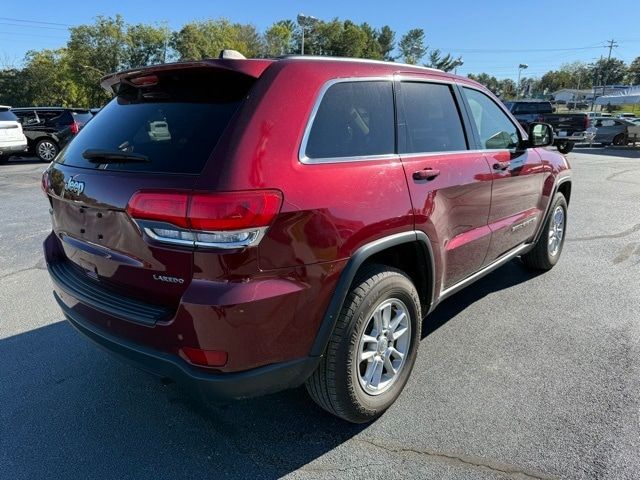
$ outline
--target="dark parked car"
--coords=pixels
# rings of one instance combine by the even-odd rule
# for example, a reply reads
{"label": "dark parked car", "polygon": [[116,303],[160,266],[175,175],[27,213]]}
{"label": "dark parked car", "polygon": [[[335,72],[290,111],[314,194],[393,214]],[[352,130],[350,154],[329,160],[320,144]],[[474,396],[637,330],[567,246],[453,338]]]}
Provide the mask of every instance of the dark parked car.
{"label": "dark parked car", "polygon": [[550,102],[525,100],[523,101],[514,101],[505,103],[512,113],[526,130],[530,122],[534,121],[547,123],[551,125],[555,134],[554,144],[562,154],[566,154],[572,151],[576,143],[587,142],[591,140],[587,130],[590,126],[589,121],[589,117],[587,113],[552,113],[553,111]]}
{"label": "dark parked car", "polygon": [[53,160],[58,153],[83,127],[92,117],[88,109],[53,107],[26,107],[12,109],[12,111],[19,119],[28,142],[28,152],[35,155],[41,160],[49,162]]}
{"label": "dark parked car", "polygon": [[[532,123],[527,133],[496,97],[478,83],[433,69],[384,62],[313,57],[293,57],[274,60],[223,59],[155,66],[109,75],[101,83],[114,97],[43,173],[43,187],[51,206],[53,230],[43,245],[55,297],[66,317],[80,332],[117,355],[155,374],[189,384],[211,396],[244,398],[305,384],[312,398],[326,410],[352,422],[366,422],[380,415],[399,395],[410,375],[421,339],[423,319],[444,299],[516,257],[531,269],[548,270],[558,262],[563,246],[571,184],[570,168],[564,156],[544,148],[553,140],[548,125]],[[510,315],[497,305],[495,314]]]}

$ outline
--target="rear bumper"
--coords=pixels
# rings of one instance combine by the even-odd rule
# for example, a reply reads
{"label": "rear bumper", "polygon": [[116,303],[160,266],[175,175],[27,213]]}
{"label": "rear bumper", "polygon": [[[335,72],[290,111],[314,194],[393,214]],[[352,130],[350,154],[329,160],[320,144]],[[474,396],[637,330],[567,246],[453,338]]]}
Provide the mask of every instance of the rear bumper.
{"label": "rear bumper", "polygon": [[23,152],[27,150],[27,141],[21,142],[15,141],[17,142],[5,143],[0,142],[0,155],[3,155],[20,152]]}
{"label": "rear bumper", "polygon": [[114,336],[96,326],[65,305],[65,304],[54,291],[54,297],[68,320],[78,331],[112,354],[150,373],[173,380],[211,398],[224,399],[238,399],[259,396],[299,386],[310,376],[318,364],[320,357],[308,357],[286,362],[269,365],[241,372],[231,373],[211,373],[192,367],[174,355],[158,351]]}

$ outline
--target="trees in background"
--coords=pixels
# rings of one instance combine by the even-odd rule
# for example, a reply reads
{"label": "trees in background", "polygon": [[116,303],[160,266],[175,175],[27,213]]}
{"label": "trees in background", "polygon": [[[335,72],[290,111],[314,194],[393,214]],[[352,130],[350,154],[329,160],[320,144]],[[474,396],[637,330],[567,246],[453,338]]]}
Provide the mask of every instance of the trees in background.
{"label": "trees in background", "polygon": [[[175,32],[162,24],[127,24],[120,14],[113,17],[98,16],[92,24],[74,26],[69,29],[70,37],[65,48],[27,52],[22,68],[6,67],[0,70],[0,103],[16,106],[33,105],[52,105],[93,107],[103,105],[111,97],[99,87],[99,79],[110,72],[170,61],[217,57],[222,49],[236,49],[248,57],[271,57],[301,53],[302,33],[299,25],[291,20],[282,20],[274,23],[262,33],[250,24],[235,23],[223,18],[189,22]],[[419,28],[410,29],[396,42],[396,33],[388,24],[378,28],[367,23],[357,24],[351,21],[336,18],[326,21],[316,20],[304,26],[304,54],[342,56],[393,61],[400,59],[406,63],[423,65],[449,71],[461,65],[461,59],[428,47],[424,30]],[[627,67],[620,59],[601,59],[592,65],[576,62],[546,73],[539,79],[523,78],[519,87],[520,94],[537,95],[548,94],[561,88],[587,88],[604,83],[640,83],[640,56]],[[516,95],[516,85],[511,79],[499,80],[488,74],[468,75],[506,99]]]}

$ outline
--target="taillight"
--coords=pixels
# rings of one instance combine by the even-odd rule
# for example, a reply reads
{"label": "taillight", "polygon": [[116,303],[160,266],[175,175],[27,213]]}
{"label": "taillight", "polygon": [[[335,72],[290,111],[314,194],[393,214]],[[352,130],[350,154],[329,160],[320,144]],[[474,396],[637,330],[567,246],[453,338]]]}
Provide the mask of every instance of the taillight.
{"label": "taillight", "polygon": [[280,210],[283,195],[277,190],[256,190],[251,191],[212,193],[169,191],[141,191],[134,194],[128,204],[127,211],[139,224],[150,237],[158,241],[188,246],[219,248],[238,248],[255,245],[261,240],[266,230]]}
{"label": "taillight", "polygon": [[77,134],[79,132],[80,128],[79,124],[75,121],[70,125],[70,130],[73,135]]}
{"label": "taillight", "polygon": [[45,170],[42,175],[41,182],[41,188],[47,197],[48,196],[49,186],[49,181],[48,174]]}
{"label": "taillight", "polygon": [[196,230],[223,231],[268,226],[280,209],[282,199],[280,193],[276,191],[252,191],[248,192],[242,192],[211,194],[194,194],[191,198],[188,214],[191,227]]}
{"label": "taillight", "polygon": [[184,228],[189,228],[189,224],[187,220],[187,211],[189,199],[189,194],[185,193],[161,192],[138,192],[132,196],[127,207],[127,211],[132,218],[137,219],[153,220],[162,222],[166,222]]}
{"label": "taillight", "polygon": [[586,115],[585,114],[584,121],[584,126],[585,130],[589,128],[590,124],[590,118]]}

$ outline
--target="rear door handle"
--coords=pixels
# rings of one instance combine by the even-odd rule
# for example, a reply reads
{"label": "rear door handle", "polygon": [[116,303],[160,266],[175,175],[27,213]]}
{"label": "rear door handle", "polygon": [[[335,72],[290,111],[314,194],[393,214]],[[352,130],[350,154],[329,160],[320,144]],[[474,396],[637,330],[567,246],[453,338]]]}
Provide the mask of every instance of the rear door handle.
{"label": "rear door handle", "polygon": [[431,180],[435,178],[440,174],[440,170],[428,168],[413,172],[413,180]]}
{"label": "rear door handle", "polygon": [[508,161],[500,161],[502,162],[497,162],[493,164],[493,169],[496,170],[501,170],[503,171],[508,169],[510,165],[510,162]]}

